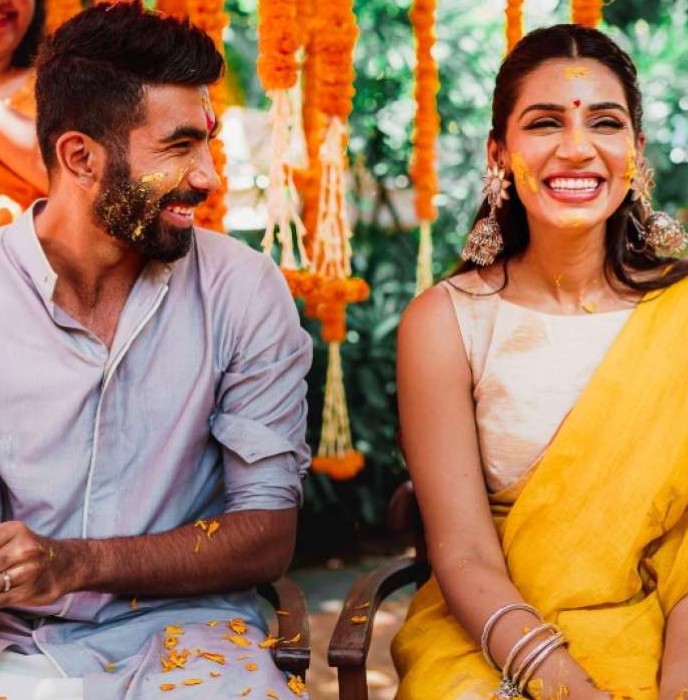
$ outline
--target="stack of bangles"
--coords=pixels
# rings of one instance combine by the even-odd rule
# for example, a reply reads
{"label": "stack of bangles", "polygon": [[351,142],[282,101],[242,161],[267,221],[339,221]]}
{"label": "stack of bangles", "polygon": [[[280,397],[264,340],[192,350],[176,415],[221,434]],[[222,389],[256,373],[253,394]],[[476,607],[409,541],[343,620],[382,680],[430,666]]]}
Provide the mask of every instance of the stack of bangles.
{"label": "stack of bangles", "polygon": [[[516,603],[502,606],[488,618],[484,626],[481,637],[481,644],[483,655],[490,666],[501,674],[501,682],[493,697],[497,700],[504,700],[516,698],[527,697],[527,687],[538,667],[558,648],[567,644],[567,640],[563,632],[554,624],[545,623],[539,612],[531,606],[524,603]],[[534,614],[538,619],[540,624],[526,631],[514,644],[508,654],[503,667],[498,666],[489,649],[490,636],[497,622],[506,614],[516,610],[522,610]],[[516,667],[515,661],[520,654],[522,658]]]}

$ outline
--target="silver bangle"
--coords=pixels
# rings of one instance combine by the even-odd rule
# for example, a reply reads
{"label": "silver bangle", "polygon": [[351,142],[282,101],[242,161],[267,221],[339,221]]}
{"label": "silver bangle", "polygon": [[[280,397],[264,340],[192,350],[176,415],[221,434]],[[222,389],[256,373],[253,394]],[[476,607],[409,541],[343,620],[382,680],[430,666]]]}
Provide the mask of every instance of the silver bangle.
{"label": "silver bangle", "polygon": [[536,616],[541,624],[543,619],[540,613],[533,607],[525,603],[514,603],[503,606],[491,614],[485,622],[481,635],[481,647],[485,659],[490,666],[499,673],[501,673],[501,667],[496,663],[491,654],[489,648],[489,638],[494,626],[502,616],[511,611],[520,610],[529,612]]}
{"label": "silver bangle", "polygon": [[[532,641],[544,632],[548,631],[557,632],[558,628],[554,624],[546,623],[532,629],[527,632],[514,643],[505,661],[503,668],[503,676],[512,679],[515,683],[520,671],[521,672],[525,664],[520,664],[519,669],[516,674],[511,675],[511,666],[515,660],[517,655],[521,651]],[[530,651],[526,659],[532,655]],[[535,647],[538,648],[540,644]]]}
{"label": "silver bangle", "polygon": [[523,693],[538,667],[558,648],[567,644],[567,640],[563,632],[559,631],[539,646],[537,652],[530,661],[529,667],[523,670],[519,669],[523,675],[514,681],[519,693]]}

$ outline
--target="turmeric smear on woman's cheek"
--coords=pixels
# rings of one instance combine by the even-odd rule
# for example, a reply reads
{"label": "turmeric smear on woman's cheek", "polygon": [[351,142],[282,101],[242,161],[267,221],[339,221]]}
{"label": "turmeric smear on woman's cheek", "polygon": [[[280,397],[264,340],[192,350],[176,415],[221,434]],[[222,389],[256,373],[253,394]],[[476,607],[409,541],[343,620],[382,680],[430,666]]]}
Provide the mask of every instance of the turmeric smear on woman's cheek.
{"label": "turmeric smear on woman's cheek", "polygon": [[516,182],[522,185],[527,185],[533,194],[537,194],[539,191],[539,186],[536,180],[525,161],[523,154],[519,152],[514,152],[511,156],[511,165]]}

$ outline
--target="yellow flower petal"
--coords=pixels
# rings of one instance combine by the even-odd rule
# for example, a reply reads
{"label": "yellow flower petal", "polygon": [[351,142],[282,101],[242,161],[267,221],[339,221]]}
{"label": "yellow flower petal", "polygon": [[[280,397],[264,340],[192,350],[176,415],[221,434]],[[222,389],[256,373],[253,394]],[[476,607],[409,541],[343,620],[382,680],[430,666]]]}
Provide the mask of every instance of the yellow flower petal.
{"label": "yellow flower petal", "polygon": [[306,686],[300,676],[291,676],[288,681],[287,685],[292,692],[296,695],[300,697],[303,695],[306,690]]}
{"label": "yellow flower petal", "polygon": [[201,657],[219,664],[223,665],[227,662],[225,656],[219,653],[215,653],[203,651],[200,654]]}
{"label": "yellow flower petal", "polygon": [[209,524],[206,532],[208,539],[211,539],[214,534],[220,527],[220,523],[216,520],[212,520]]}
{"label": "yellow flower petal", "polygon": [[170,635],[172,636],[166,636],[162,644],[168,649],[173,649],[179,642],[179,637]]}
{"label": "yellow flower petal", "polygon": [[248,671],[254,671],[258,669],[260,667],[254,662],[250,662],[245,665],[245,669]]}
{"label": "yellow flower petal", "polygon": [[198,685],[203,683],[203,680],[200,678],[187,678],[189,679],[183,679],[182,684],[186,686],[191,686]]}
{"label": "yellow flower petal", "polygon": [[177,684],[173,683],[164,683],[159,686],[160,690],[165,691],[170,691],[175,689]]}
{"label": "yellow flower petal", "polygon": [[236,645],[240,647],[246,647],[251,646],[251,641],[248,639],[240,635],[224,635],[223,639]]}
{"label": "yellow flower petal", "polygon": [[261,642],[260,642],[258,646],[263,649],[273,648],[283,638],[279,638],[268,636]]}
{"label": "yellow flower petal", "polygon": [[245,634],[247,630],[247,626],[245,622],[242,618],[232,618],[228,623],[228,625],[231,630],[237,634]]}

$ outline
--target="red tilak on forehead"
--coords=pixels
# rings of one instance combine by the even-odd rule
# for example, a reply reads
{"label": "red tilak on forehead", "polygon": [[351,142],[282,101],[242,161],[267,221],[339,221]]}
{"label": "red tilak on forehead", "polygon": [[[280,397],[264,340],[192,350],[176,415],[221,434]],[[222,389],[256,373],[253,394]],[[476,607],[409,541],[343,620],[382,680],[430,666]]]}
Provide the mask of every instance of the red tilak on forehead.
{"label": "red tilak on forehead", "polygon": [[574,108],[578,108],[581,104],[581,100],[577,98],[573,99],[573,104]]}
{"label": "red tilak on forehead", "polygon": [[205,111],[206,125],[208,133],[212,132],[215,126],[216,120],[215,116],[211,108]]}
{"label": "red tilak on forehead", "polygon": [[205,115],[206,127],[209,133],[212,132],[217,120],[210,99],[207,88],[202,88],[202,102]]}

